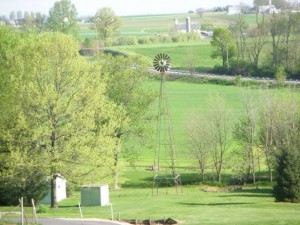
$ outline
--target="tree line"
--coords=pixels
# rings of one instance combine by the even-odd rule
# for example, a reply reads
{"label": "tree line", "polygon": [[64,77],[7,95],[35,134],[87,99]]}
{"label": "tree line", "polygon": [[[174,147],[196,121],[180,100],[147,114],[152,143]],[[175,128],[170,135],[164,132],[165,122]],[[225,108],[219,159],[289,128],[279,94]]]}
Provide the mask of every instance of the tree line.
{"label": "tree line", "polygon": [[[80,29],[77,23],[78,17],[77,9],[73,3],[69,0],[60,0],[55,2],[53,6],[49,11],[48,15],[38,12],[32,12],[24,11],[26,12],[19,11],[15,12],[15,11],[10,12],[9,19],[4,16],[1,17],[0,20],[5,21],[9,24],[10,22],[14,22],[13,26],[23,31],[51,32],[55,31],[73,35],[75,38],[79,39],[79,33]],[[109,39],[116,31],[121,25],[122,21],[115,13],[111,8],[106,7],[98,9],[95,15],[91,18],[89,22],[93,25],[89,28],[95,30],[97,36],[96,38],[98,43],[98,38],[103,41],[103,45],[106,46]]]}
{"label": "tree line", "polygon": [[214,33],[210,44],[216,48],[212,54],[212,58],[220,57],[222,60],[222,67],[215,67],[215,71],[238,75],[251,76],[270,77],[274,78],[276,73],[281,71],[285,71],[285,75],[292,79],[300,79],[299,60],[299,47],[300,39],[299,32],[300,12],[293,12],[293,8],[287,8],[280,13],[264,14],[256,14],[256,22],[254,26],[250,27],[247,23],[243,14],[239,15],[235,23],[231,24],[229,28],[215,28]]}
{"label": "tree line", "polygon": [[275,92],[272,90],[264,90],[257,94],[250,94],[250,92],[244,92],[242,99],[242,112],[240,116],[236,116],[232,111],[229,111],[223,98],[219,96],[211,96],[208,101],[208,105],[209,113],[199,110],[190,113],[186,122],[187,133],[189,137],[188,141],[191,157],[197,161],[197,167],[199,172],[200,180],[205,183],[207,170],[213,168],[215,172],[216,181],[222,182],[222,175],[225,168],[231,168],[232,178],[236,184],[254,183],[263,178],[261,176],[257,179],[257,173],[263,171],[263,165],[267,167],[269,181],[275,181],[274,193],[277,201],[285,201],[300,202],[300,177],[299,173],[300,165],[300,116],[298,92],[293,90]]}

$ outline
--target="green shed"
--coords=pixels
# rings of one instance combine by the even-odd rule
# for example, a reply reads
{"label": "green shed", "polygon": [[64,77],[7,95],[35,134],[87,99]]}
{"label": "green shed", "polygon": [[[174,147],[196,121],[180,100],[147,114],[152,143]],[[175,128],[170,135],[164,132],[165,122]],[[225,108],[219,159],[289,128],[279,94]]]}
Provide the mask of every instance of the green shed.
{"label": "green shed", "polygon": [[109,204],[109,189],[107,184],[103,184],[105,185],[87,185],[81,186],[81,205],[84,206],[104,206],[108,204]]}

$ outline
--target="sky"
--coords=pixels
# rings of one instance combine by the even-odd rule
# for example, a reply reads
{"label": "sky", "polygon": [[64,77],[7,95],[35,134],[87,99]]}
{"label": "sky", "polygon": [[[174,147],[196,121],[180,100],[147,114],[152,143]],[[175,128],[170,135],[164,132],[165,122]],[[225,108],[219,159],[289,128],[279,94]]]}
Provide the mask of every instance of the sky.
{"label": "sky", "polygon": [[[133,15],[160,14],[181,13],[185,13],[191,10],[194,10],[198,8],[212,8],[218,6],[237,5],[242,2],[252,6],[253,0],[70,0],[75,6],[79,15],[82,16],[90,16],[94,15],[99,8],[108,7],[112,8],[118,16]],[[48,14],[50,8],[53,7],[54,3],[60,0],[0,0],[0,15],[6,15],[8,16],[11,11],[28,11],[41,12],[45,14]]]}

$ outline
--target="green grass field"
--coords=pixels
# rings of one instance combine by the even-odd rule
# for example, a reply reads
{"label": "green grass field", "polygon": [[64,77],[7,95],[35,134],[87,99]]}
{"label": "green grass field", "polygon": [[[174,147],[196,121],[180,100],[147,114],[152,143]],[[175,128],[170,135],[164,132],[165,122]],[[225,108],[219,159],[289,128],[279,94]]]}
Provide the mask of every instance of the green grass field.
{"label": "green grass field", "polygon": [[178,43],[151,44],[145,45],[119,46],[108,48],[113,50],[123,52],[129,54],[136,54],[140,55],[144,57],[151,63],[155,55],[161,52],[167,53],[171,57],[173,69],[188,70],[192,62],[192,64],[196,71],[201,72],[205,71],[209,68],[212,68],[215,64],[221,63],[221,59],[212,59],[210,56],[213,49],[208,40],[201,40],[201,41]]}
{"label": "green grass field", "polygon": [[[114,35],[113,40],[119,37],[134,36],[138,38],[145,36],[149,36],[153,37],[166,34],[174,33],[174,18],[178,19],[179,23],[185,23],[185,19],[187,16],[191,17],[191,22],[201,25],[204,29],[218,27],[227,27],[238,19],[238,15],[229,15],[226,13],[206,13],[201,17],[196,14],[177,14],[155,15],[128,16],[122,17],[121,16],[123,23],[119,30],[119,32]],[[128,54],[138,54],[144,56],[151,62],[154,56],[160,52],[164,52],[170,55],[172,59],[172,67],[175,69],[181,69],[188,70],[192,68],[198,72],[204,72],[208,69],[216,65],[222,63],[220,59],[212,59],[210,56],[213,50],[209,40],[201,40],[201,41],[178,43],[169,43],[149,44],[125,46],[117,46],[107,48],[117,51],[124,52]],[[82,39],[89,38],[95,42],[96,36],[95,30],[91,28],[95,25],[88,23],[80,25],[81,29],[80,35]],[[255,15],[249,14],[244,15],[245,20],[249,26],[254,26],[256,18]]]}
{"label": "green grass field", "polygon": [[[238,15],[229,15],[226,13],[219,13],[207,12],[209,13],[204,13],[202,17],[195,13],[189,14],[176,14],[154,15],[127,16],[121,17],[122,21],[122,25],[119,30],[118,34],[115,34],[114,38],[122,36],[134,36],[138,37],[147,36],[154,36],[158,34],[167,34],[174,31],[174,19],[177,18],[180,23],[185,23],[186,16],[191,18],[191,23],[195,23],[201,25],[204,29],[208,28],[212,29],[215,27],[227,27],[238,19]],[[79,35],[83,38],[88,37],[94,39],[96,36],[95,31],[90,28],[94,25],[87,23],[85,24],[80,24],[81,31]],[[246,22],[249,26],[253,26],[256,22],[256,18],[254,14],[248,14],[244,17]]]}

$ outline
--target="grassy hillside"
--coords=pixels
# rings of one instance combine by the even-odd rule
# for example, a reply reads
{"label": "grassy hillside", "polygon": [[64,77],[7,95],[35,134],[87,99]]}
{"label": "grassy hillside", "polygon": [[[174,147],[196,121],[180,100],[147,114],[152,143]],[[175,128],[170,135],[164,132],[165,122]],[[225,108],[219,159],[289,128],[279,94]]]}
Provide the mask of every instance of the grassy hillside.
{"label": "grassy hillside", "polygon": [[[231,113],[233,122],[242,114],[241,104],[242,92],[248,91],[245,88],[233,86],[222,86],[207,84],[202,84],[190,83],[175,81],[167,81],[167,88],[173,125],[174,138],[177,154],[177,158],[179,165],[187,167],[196,165],[194,159],[188,154],[187,139],[187,134],[185,128],[186,120],[188,120],[188,116],[191,111],[199,110],[208,115],[212,109],[208,107],[208,98],[213,95],[219,95],[223,97],[226,103],[228,109]],[[154,159],[154,149],[141,149],[141,155],[139,159],[138,165],[143,166],[150,166]],[[150,84],[153,89],[159,90],[159,82],[151,82]],[[257,89],[249,89],[249,91],[255,95],[257,94]],[[153,105],[153,110],[155,114],[157,110],[157,105]],[[155,143],[153,139],[153,145]]]}
{"label": "grassy hillside", "polygon": [[[197,14],[193,13],[189,14],[177,14],[155,15],[149,15],[133,16],[121,17],[123,21],[123,25],[121,29],[120,35],[125,34],[127,35],[139,33],[141,35],[145,35],[145,33],[152,34],[161,33],[163,32],[165,33],[173,30],[174,20],[176,17],[180,23],[185,23],[186,17],[191,17],[191,23],[198,24],[205,27],[209,26],[214,27],[228,27],[232,23],[233,23],[238,19],[239,15],[228,15],[227,12],[222,13],[218,12],[206,12],[201,17]],[[256,16],[253,14],[245,14],[244,17],[246,22],[249,26],[253,26],[256,21]],[[130,33],[130,31],[134,31],[134,33]],[[156,32],[154,33],[153,30]]]}
{"label": "grassy hillside", "polygon": [[147,58],[151,65],[154,56],[161,52],[167,53],[171,57],[173,69],[180,69],[189,70],[191,62],[196,71],[200,72],[212,67],[217,64],[221,63],[220,59],[212,59],[210,56],[213,49],[208,40],[203,40],[199,41],[182,43],[175,43],[153,44],[144,45],[122,46],[110,47],[110,49],[123,52],[129,54],[138,54]]}
{"label": "grassy hillside", "polygon": [[[168,33],[173,32],[174,24],[174,19],[177,18],[180,23],[185,23],[185,17],[191,17],[191,23],[195,23],[200,25],[204,28],[210,27],[212,29],[215,27],[228,27],[232,23],[238,19],[238,15],[229,15],[226,13],[220,13],[210,12],[208,13],[204,13],[201,18],[198,14],[177,14],[155,15],[126,16],[121,17],[123,23],[115,37],[124,36],[135,36],[139,37],[144,36],[154,36],[158,34],[164,34]],[[81,37],[89,37],[93,39],[96,37],[95,31],[90,27],[93,27],[93,24],[86,23],[80,25],[81,29]],[[245,17],[246,22],[251,26],[255,23],[255,14],[246,14]]]}
{"label": "grassy hillside", "polygon": [[[255,225],[259,224],[268,225],[295,225],[300,223],[300,204],[282,203],[275,203],[272,194],[272,183],[266,186],[258,181],[258,189],[254,186],[245,186],[243,190],[229,191],[225,188],[207,187],[196,182],[183,186],[182,194],[176,196],[176,188],[159,188],[158,195],[152,196],[152,184],[153,172],[149,170],[154,158],[154,149],[140,148],[141,156],[136,167],[126,167],[121,176],[125,182],[122,189],[115,191],[110,189],[110,201],[113,206],[114,216],[117,220],[119,212],[121,219],[161,219],[170,217],[179,221],[184,225],[220,225]],[[174,139],[178,156],[179,165],[186,167],[181,172],[182,180],[187,181],[188,179],[197,180],[195,159],[188,154],[186,142],[185,122],[189,111],[200,109],[206,114],[211,113],[207,101],[210,95],[219,94],[224,98],[234,120],[241,114],[241,93],[248,91],[255,95],[260,92],[255,88],[251,89],[234,86],[224,86],[190,83],[175,81],[167,81],[167,86],[174,131]],[[80,213],[77,205],[80,200],[80,194],[77,190],[72,197],[61,202],[58,209],[48,209],[43,213],[37,215],[40,217],[71,217],[80,218]],[[82,207],[83,218],[111,218],[110,206],[104,207],[90,206],[92,207]],[[159,90],[159,81],[152,81],[147,84],[154,89]],[[16,211],[16,207],[1,207],[0,211]],[[30,219],[32,209],[26,207],[26,216]],[[228,168],[225,172],[230,173],[232,169]],[[156,112],[156,104],[152,108]],[[272,90],[275,92],[285,90]]]}

